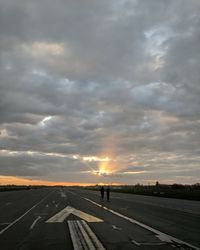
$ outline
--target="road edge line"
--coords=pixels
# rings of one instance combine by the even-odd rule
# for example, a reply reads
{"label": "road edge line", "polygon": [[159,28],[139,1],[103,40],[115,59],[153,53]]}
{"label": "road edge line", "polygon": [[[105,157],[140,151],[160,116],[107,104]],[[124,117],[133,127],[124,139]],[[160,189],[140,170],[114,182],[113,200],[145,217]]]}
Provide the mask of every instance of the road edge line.
{"label": "road edge line", "polygon": [[156,237],[160,239],[161,241],[168,242],[175,242],[181,244],[183,244],[192,248],[196,250],[200,250],[200,248],[193,245],[189,243],[183,241],[170,235],[164,233],[147,225],[144,224],[129,217],[113,210],[102,205],[97,203],[96,202],[84,197],[82,197],[82,198],[99,207],[103,208],[103,209],[112,213],[134,224],[136,224],[141,227],[156,234]]}

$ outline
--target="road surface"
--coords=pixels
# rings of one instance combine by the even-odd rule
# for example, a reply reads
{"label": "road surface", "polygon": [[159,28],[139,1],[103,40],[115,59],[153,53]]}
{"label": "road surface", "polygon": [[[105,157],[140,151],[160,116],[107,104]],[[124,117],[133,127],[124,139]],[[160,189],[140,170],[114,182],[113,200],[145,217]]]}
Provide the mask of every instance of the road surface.
{"label": "road surface", "polygon": [[0,249],[3,250],[57,250],[88,249],[93,250],[98,249],[104,250],[157,249],[188,249],[200,249],[200,202],[163,198],[116,193],[111,193],[111,197],[110,202],[100,200],[100,192],[77,188],[43,188],[41,189],[36,189],[7,192],[0,193]]}

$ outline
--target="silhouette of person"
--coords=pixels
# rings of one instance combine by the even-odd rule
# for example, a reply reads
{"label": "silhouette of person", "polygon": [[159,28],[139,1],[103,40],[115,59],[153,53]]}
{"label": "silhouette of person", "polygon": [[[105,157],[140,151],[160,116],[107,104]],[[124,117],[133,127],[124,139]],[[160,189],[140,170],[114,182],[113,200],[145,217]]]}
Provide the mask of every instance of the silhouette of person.
{"label": "silhouette of person", "polygon": [[100,190],[101,194],[101,198],[103,201],[104,197],[104,187],[102,186]]}
{"label": "silhouette of person", "polygon": [[107,198],[108,203],[110,200],[110,187],[108,186],[106,190]]}

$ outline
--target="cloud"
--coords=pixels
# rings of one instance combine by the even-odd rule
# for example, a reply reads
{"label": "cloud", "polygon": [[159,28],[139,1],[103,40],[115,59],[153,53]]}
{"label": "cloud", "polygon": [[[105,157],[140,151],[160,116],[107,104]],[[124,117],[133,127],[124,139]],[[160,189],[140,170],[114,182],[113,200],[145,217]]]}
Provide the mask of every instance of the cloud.
{"label": "cloud", "polygon": [[[48,180],[64,180],[76,182],[100,182],[118,177],[124,183],[153,181],[159,179],[166,181],[186,181],[185,175],[192,176],[187,182],[195,182],[200,173],[194,171],[198,168],[200,141],[199,134],[200,122],[199,100],[200,92],[199,49],[200,35],[199,28],[200,22],[199,15],[200,5],[198,0],[184,1],[129,1],[95,1],[85,0],[80,2],[72,1],[45,1],[40,2],[29,0],[25,2],[21,0],[11,1],[0,0],[0,151],[11,153],[1,155],[0,175],[42,176]],[[86,161],[82,159],[103,159],[107,157],[111,160],[104,167],[110,170],[110,174],[92,175],[93,171],[101,171],[104,161]]]}

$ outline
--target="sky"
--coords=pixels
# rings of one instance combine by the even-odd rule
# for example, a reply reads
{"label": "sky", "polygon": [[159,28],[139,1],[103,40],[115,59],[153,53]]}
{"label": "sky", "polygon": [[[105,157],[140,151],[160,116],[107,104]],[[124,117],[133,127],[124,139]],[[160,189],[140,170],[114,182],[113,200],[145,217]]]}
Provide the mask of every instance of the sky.
{"label": "sky", "polygon": [[176,183],[191,184],[199,182],[200,176],[200,17],[200,0],[100,0],[40,0],[0,0],[0,184],[22,183],[39,184],[95,184],[99,183],[116,184],[155,184],[156,180],[162,183]]}

